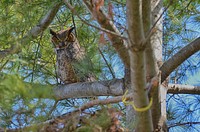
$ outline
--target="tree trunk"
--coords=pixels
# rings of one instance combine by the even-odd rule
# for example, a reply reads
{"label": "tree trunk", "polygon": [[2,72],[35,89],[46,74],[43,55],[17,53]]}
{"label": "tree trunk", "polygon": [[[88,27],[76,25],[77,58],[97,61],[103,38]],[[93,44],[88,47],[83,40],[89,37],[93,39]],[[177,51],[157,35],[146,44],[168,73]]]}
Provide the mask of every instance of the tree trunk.
{"label": "tree trunk", "polygon": [[156,29],[156,32],[154,32],[151,38],[151,40],[152,48],[153,48],[156,61],[156,73],[160,79],[159,80],[159,86],[154,92],[152,96],[153,96],[152,115],[153,121],[154,131],[167,131],[166,124],[165,125],[166,117],[166,100],[167,88],[162,85],[161,82],[161,73],[159,73],[158,68],[160,68],[160,67],[162,63],[162,41],[163,33],[162,12],[162,6],[163,8],[162,0],[156,0],[152,2],[152,22],[153,24],[157,23],[156,24],[154,28]]}

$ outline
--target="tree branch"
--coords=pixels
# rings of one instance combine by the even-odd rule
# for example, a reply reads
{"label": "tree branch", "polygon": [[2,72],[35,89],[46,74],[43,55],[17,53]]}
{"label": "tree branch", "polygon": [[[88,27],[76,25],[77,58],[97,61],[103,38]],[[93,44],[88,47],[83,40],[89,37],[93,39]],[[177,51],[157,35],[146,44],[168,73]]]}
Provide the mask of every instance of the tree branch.
{"label": "tree branch", "polygon": [[168,91],[166,92],[173,94],[196,94],[200,95],[200,86],[193,86],[189,85],[175,84],[168,84]]}
{"label": "tree branch", "polygon": [[[111,80],[105,81],[85,82],[76,83],[65,85],[56,86],[52,86],[37,84],[31,84],[32,88],[31,90],[29,89],[27,89],[27,90],[32,93],[30,94],[32,98],[48,98],[57,100],[61,100],[69,98],[79,98],[83,97],[100,96],[122,96],[124,93],[125,88],[124,79],[113,79]],[[198,86],[185,85],[177,84],[169,84],[168,87],[168,93],[172,93],[188,94],[199,94],[200,96],[200,87]],[[148,88],[148,85],[145,87]],[[30,84],[26,84],[29,85],[30,87]],[[52,88],[52,92],[51,90]]]}
{"label": "tree branch", "polygon": [[168,129],[178,126],[191,125],[199,125],[200,123],[200,122],[185,122],[183,123],[176,123],[168,126]]}
{"label": "tree branch", "polygon": [[21,48],[21,46],[27,44],[27,42],[33,39],[34,39],[42,32],[48,27],[54,18],[61,5],[60,1],[59,3],[56,3],[48,12],[40,21],[37,25],[30,30],[20,41],[21,44],[15,44],[10,47],[10,48],[3,50],[0,51],[0,59],[3,58],[4,58],[10,54],[14,54],[20,52]]}
{"label": "tree branch", "polygon": [[55,88],[53,90],[54,95],[55,99],[60,100],[68,98],[75,98],[86,97],[103,96],[116,96],[123,95],[125,87],[124,89],[124,86],[123,79],[112,79],[114,80],[104,81],[89,82],[75,83],[66,85],[62,85]]}
{"label": "tree branch", "polygon": [[163,82],[170,74],[173,70],[174,70],[187,59],[192,55],[200,50],[200,37],[199,37],[183,48],[173,56],[171,58],[164,62],[165,63],[161,66],[160,71],[161,69],[161,82]]}
{"label": "tree branch", "polygon": [[[54,129],[58,129],[62,130],[64,128],[60,127],[59,129],[59,125],[64,124],[62,125],[66,125],[69,122],[74,121],[72,120],[69,121],[69,119],[71,119],[75,117],[83,111],[96,105],[104,105],[108,104],[121,102],[123,98],[123,96],[117,96],[119,97],[115,97],[101,100],[97,99],[98,100],[93,100],[85,104],[77,109],[76,109],[71,112],[69,112],[60,116],[58,116],[52,119],[42,123],[33,125],[18,129],[9,129],[5,131],[10,132],[26,131],[35,130],[36,129],[41,131],[39,132],[47,132],[45,131],[49,130],[53,131]],[[128,100],[132,99],[132,95],[127,95],[126,98],[126,100]],[[4,132],[5,130],[2,128],[0,128],[0,132]],[[78,125],[78,122],[74,122],[77,123]]]}
{"label": "tree branch", "polygon": [[[94,12],[92,5],[89,2],[91,1],[83,0],[83,2],[86,6],[90,12],[93,17],[95,17],[95,18],[101,27],[115,33],[120,35],[120,33],[117,29],[113,23],[107,16],[108,16],[104,11],[100,9],[99,11]],[[113,34],[106,33],[113,46],[119,55],[120,59],[121,57],[123,64],[124,62],[125,67],[129,68],[130,64],[130,62],[128,52],[125,45],[125,41],[121,38],[120,37],[116,37],[116,35],[111,35]]]}
{"label": "tree branch", "polygon": [[[115,97],[102,100],[99,100],[99,99],[91,101],[85,104],[78,109],[77,110],[83,111],[84,110],[92,107],[96,105],[103,105],[115,103],[121,102],[123,98],[123,96],[119,96]],[[126,96],[126,100],[128,100],[132,99],[132,95],[130,94]]]}
{"label": "tree branch", "polygon": [[99,52],[106,64],[112,76],[112,78],[116,78],[115,75],[115,74],[113,70],[106,59],[100,48],[98,47]]}

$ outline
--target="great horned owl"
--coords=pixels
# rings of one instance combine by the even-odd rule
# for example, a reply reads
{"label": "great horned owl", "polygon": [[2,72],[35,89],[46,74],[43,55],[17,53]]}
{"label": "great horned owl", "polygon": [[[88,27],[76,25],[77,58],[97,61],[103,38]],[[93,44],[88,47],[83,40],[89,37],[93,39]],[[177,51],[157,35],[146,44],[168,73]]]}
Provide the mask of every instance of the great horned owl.
{"label": "great horned owl", "polygon": [[62,30],[58,32],[54,32],[54,31],[50,29],[50,34],[52,35],[52,39],[51,40],[55,47],[56,56],[57,70],[57,74],[61,81],[61,82],[66,84],[78,82],[87,81],[91,81],[88,77],[84,78],[77,77],[78,69],[75,68],[73,64],[80,61],[84,58],[85,54],[85,50],[82,48],[81,47],[76,37],[73,33],[74,27],[72,27],[65,30]]}

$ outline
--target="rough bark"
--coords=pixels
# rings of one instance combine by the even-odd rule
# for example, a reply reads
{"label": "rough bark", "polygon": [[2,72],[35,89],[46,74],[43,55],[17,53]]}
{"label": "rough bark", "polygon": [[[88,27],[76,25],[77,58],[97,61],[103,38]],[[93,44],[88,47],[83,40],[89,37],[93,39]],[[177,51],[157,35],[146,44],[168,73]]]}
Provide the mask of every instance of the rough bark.
{"label": "rough bark", "polygon": [[[52,92],[47,95],[49,97],[40,96],[43,98],[51,98],[53,97],[57,100],[61,100],[69,98],[77,98],[95,96],[119,96],[124,94],[125,88],[127,88],[133,93],[132,97],[135,105],[139,108],[145,107],[149,104],[148,97],[145,89],[146,87],[146,81],[149,82],[151,78],[158,74],[158,67],[162,59],[162,21],[159,21],[156,27],[156,31],[151,38],[151,42],[148,40],[143,43],[149,32],[151,25],[151,19],[150,15],[151,10],[150,1],[140,0],[135,0],[131,1],[127,1],[127,5],[129,48],[129,53],[125,46],[123,39],[107,32],[108,37],[125,65],[130,71],[126,74],[125,83],[123,79],[116,79],[108,81],[102,81],[78,83],[58,86],[53,89]],[[173,84],[169,84],[167,89],[160,85],[153,96],[154,100],[152,108],[152,112],[154,128],[157,128],[157,125],[164,126],[166,117],[166,92],[175,94],[179,93],[186,94],[200,94],[200,86],[193,86]],[[200,38],[198,38],[182,49],[176,54],[161,66],[162,83],[170,73],[185,60],[200,49]],[[151,131],[153,130],[151,113],[150,110],[142,112],[134,111],[131,106],[127,106],[127,117],[128,127],[132,132],[135,128],[136,131]],[[56,14],[61,4],[56,4],[44,17],[37,26],[33,27],[22,40],[22,44],[25,44],[28,40],[36,38],[39,34],[47,28]],[[102,9],[96,12],[96,15],[93,14],[94,12],[92,5],[85,0],[84,3],[95,17],[101,27],[110,31],[120,34],[114,25],[103,11]],[[161,0],[154,0],[152,5],[153,13],[153,24],[161,13],[162,4]],[[17,53],[20,49],[20,45],[19,47],[15,45],[9,49],[0,51],[0,58],[4,58],[9,54]],[[96,104],[104,104],[100,101],[97,101]],[[116,101],[115,99],[113,102],[121,101],[121,97]]]}

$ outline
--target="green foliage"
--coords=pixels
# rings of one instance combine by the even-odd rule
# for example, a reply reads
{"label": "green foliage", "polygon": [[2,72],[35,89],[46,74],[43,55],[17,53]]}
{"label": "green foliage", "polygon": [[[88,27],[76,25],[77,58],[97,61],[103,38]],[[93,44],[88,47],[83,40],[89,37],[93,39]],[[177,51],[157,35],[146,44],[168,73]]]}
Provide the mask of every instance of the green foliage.
{"label": "green foliage", "polygon": [[[38,38],[29,40],[22,45],[21,44],[25,36],[41,19],[54,4],[55,1],[51,0],[1,0],[0,5],[0,35],[0,39],[1,43],[0,50],[8,48],[12,46],[21,46],[21,52],[14,55],[11,55],[1,60],[0,67],[1,73],[0,80],[0,126],[5,127],[11,127],[15,123],[23,122],[26,125],[28,125],[41,122],[63,113],[76,106],[83,104],[83,100],[79,101],[72,99],[65,100],[56,104],[52,99],[54,99],[51,94],[52,86],[48,84],[56,84],[58,83],[55,71],[55,54],[50,39],[50,35],[48,29],[39,35]],[[100,31],[87,25],[90,24],[97,26],[99,26],[83,5],[81,0],[70,0],[70,2],[81,18],[85,19],[86,22],[82,22],[77,17],[72,15],[68,8],[62,6],[50,26],[50,28],[57,30],[65,29],[70,26],[76,26],[76,31],[75,32],[82,47],[84,47],[86,51],[86,56],[82,62],[74,64],[77,69],[79,69],[79,76],[81,77],[89,73],[93,74],[99,79],[112,79],[110,68],[113,72],[117,71],[116,77],[123,77],[123,69],[124,67],[112,46],[108,43],[102,46],[99,43]],[[200,21],[199,12],[199,1],[194,1],[181,0],[177,1],[173,1],[164,15],[164,45],[163,43],[165,61],[167,59],[186,44],[191,41],[199,35],[199,29],[198,31]],[[114,23],[121,33],[122,34],[126,31],[125,0],[115,0],[115,1],[105,1],[105,10],[108,10],[109,2],[113,4]],[[107,111],[97,113],[94,117],[89,118],[89,125],[84,125],[77,130],[83,132],[94,131],[94,127],[106,129],[110,124],[111,120],[108,116]],[[174,117],[172,106],[169,106],[169,112],[168,119],[173,119]],[[102,59],[102,55],[99,54],[98,48],[99,46],[104,55],[108,64]],[[178,68],[175,77],[179,77],[183,75]],[[164,0],[165,7],[167,7],[171,0]],[[195,64],[189,62],[189,64],[184,67],[191,67]],[[189,69],[182,69],[184,72]],[[16,116],[22,120],[17,120]],[[17,127],[22,127],[19,123]],[[35,131],[34,127],[30,130]],[[41,98],[50,98],[46,100]],[[105,37],[105,41],[107,41],[107,37]]]}
{"label": "green foliage", "polygon": [[93,132],[93,130],[94,132],[93,127],[84,126],[80,128],[76,131],[79,132]]}
{"label": "green foliage", "polygon": [[[34,0],[36,1],[28,0],[23,1],[19,0],[4,0],[0,2],[0,35],[1,45],[0,50],[3,50],[12,46],[18,45],[22,48],[19,53],[12,55],[12,54],[2,60],[0,64],[1,75],[0,88],[0,126],[13,128],[13,123],[17,127],[22,127],[26,125],[30,125],[41,122],[61,114],[63,109],[67,110],[72,108],[76,101],[72,99],[66,100],[65,103],[60,102],[57,104],[53,101],[52,92],[51,93],[53,87],[48,84],[57,84],[57,77],[55,72],[56,68],[55,63],[56,58],[52,44],[50,40],[49,28],[39,35],[36,39],[31,39],[32,36],[26,36],[29,31],[38,24],[41,19],[54,4],[55,2],[51,0]],[[84,60],[80,64],[75,64],[80,71],[80,76],[84,76],[87,72],[93,74],[99,79],[102,75],[103,67],[107,67],[98,51],[99,35],[99,30],[90,27],[86,24],[81,22],[76,16],[72,16],[68,8],[62,6],[50,26],[50,28],[57,30],[65,29],[72,25],[76,27],[76,35],[82,47],[84,47],[87,54]],[[82,18],[86,19],[87,22],[97,26],[97,24],[88,13],[81,1],[70,1]],[[100,118],[93,119],[94,123],[103,128],[109,124],[110,120],[105,114],[99,114]],[[86,127],[83,131],[92,131],[93,127]],[[112,53],[106,55],[108,56],[117,55],[112,48]],[[25,43],[24,40],[25,36],[30,38]],[[34,125],[30,130],[35,131]],[[107,71],[104,70],[106,75]]]}
{"label": "green foliage", "polygon": [[82,120],[83,124],[81,124],[81,127],[76,130],[79,132],[87,132],[102,131],[106,131],[111,125],[112,120],[107,110],[103,108],[103,109],[99,111],[95,111],[97,112],[93,115],[91,115],[91,117],[83,119]]}
{"label": "green foliage", "polygon": [[26,83],[19,77],[20,76],[16,74],[10,75],[2,74],[1,78],[0,87],[0,92],[1,90],[0,97],[1,103],[4,103],[4,101],[9,101],[16,98],[32,99],[37,97],[40,98],[53,98],[53,96],[50,96],[49,91],[53,90],[52,89],[52,86],[48,85],[34,84]]}
{"label": "green foliage", "polygon": [[[200,1],[187,1],[181,0],[176,2],[168,0],[165,0],[164,3],[165,7],[169,7],[164,15],[164,26],[163,47],[163,56],[164,60],[166,60],[176,53],[183,47],[195,39],[199,36],[199,26],[200,21],[198,21],[199,13],[199,5]],[[185,81],[187,79],[188,75],[185,74],[188,73],[195,73],[197,69],[197,62],[200,60],[197,58],[190,58],[177,68],[171,75],[171,81],[174,81],[175,78],[176,83],[181,83],[181,81]]]}
{"label": "green foliage", "polygon": [[26,92],[28,88],[29,87],[26,87],[24,83],[20,78],[18,75],[3,75],[3,77],[1,77],[0,88],[1,92],[0,95],[0,99],[1,101],[6,100],[9,98],[14,98],[19,95],[22,95],[23,96],[27,94],[27,92]]}

